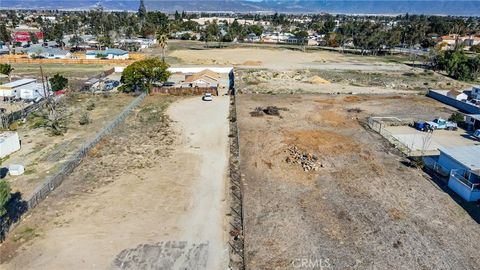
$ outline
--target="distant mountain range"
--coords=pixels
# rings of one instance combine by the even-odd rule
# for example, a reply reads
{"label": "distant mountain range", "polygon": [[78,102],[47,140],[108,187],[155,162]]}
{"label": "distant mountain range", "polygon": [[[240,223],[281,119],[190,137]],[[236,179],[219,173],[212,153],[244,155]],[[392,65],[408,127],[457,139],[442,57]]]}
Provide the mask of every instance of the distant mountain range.
{"label": "distant mountain range", "polygon": [[[322,12],[346,14],[402,14],[406,13],[415,14],[425,14],[471,16],[480,16],[480,0],[459,0],[455,1],[449,0],[359,0],[277,0],[183,0],[176,1],[167,0],[145,0],[145,4],[148,10],[158,10],[166,12],[181,11],[214,11],[237,12],[263,12],[314,13]],[[79,0],[75,1],[67,0],[0,0],[0,9],[54,9],[85,10],[100,5],[107,10],[125,10],[132,11],[137,10],[140,0]]]}

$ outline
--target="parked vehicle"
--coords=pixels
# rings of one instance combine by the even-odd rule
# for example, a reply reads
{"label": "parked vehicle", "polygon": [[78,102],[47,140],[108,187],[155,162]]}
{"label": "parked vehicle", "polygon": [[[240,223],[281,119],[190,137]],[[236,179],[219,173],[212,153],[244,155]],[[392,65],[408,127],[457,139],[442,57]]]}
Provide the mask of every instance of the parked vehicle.
{"label": "parked vehicle", "polygon": [[213,101],[213,98],[211,93],[205,93],[203,97],[202,98],[203,101]]}
{"label": "parked vehicle", "polygon": [[474,137],[478,140],[480,141],[480,129],[478,129],[474,132],[473,137]]}
{"label": "parked vehicle", "polygon": [[434,130],[437,129],[453,130],[457,130],[458,128],[457,124],[453,122],[445,120],[441,118],[437,118],[432,121],[426,121],[428,122],[424,123]]}

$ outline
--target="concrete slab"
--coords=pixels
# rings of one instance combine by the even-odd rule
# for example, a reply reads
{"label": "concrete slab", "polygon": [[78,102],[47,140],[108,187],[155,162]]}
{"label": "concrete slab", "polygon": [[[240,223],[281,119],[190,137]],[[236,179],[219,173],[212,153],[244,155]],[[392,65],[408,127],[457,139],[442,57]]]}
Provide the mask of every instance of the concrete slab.
{"label": "concrete slab", "polygon": [[469,133],[462,129],[458,129],[457,131],[437,130],[432,133],[422,132],[409,126],[390,126],[384,128],[395,138],[401,142],[412,151],[412,155],[418,155],[422,150],[427,154],[439,154],[438,147],[453,147],[475,145],[480,144],[480,142],[473,138]]}

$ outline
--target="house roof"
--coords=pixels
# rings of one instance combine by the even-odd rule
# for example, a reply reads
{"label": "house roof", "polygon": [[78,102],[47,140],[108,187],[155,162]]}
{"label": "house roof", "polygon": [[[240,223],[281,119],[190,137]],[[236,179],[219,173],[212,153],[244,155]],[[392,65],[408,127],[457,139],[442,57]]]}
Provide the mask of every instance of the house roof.
{"label": "house roof", "polygon": [[34,47],[27,50],[27,54],[43,54],[45,53],[51,55],[66,55],[70,53],[69,51],[63,50],[59,48],[40,47],[36,46],[38,47]]}
{"label": "house roof", "polygon": [[200,80],[204,80],[212,84],[213,83],[217,83],[220,76],[219,75],[219,74],[208,69],[206,69],[202,71],[192,75],[186,78],[185,81],[186,83],[190,83],[202,79]]}
{"label": "house roof", "polygon": [[112,49],[101,50],[87,51],[86,54],[89,55],[94,55],[103,54],[110,55],[108,54],[117,55],[123,55],[128,54],[128,51],[123,50],[114,48]]}
{"label": "house roof", "polygon": [[478,121],[480,121],[480,114],[469,114],[468,116]]}
{"label": "house roof", "polygon": [[442,153],[447,155],[471,170],[480,170],[480,145],[476,145],[474,146],[470,146],[454,147],[444,148],[442,147],[439,149]]}
{"label": "house roof", "polygon": [[25,85],[36,82],[37,81],[36,79],[26,78],[24,79],[22,79],[11,82],[1,85],[0,84],[0,89],[3,90],[8,90],[12,89]]}
{"label": "house roof", "polygon": [[455,90],[451,90],[447,92],[447,95],[457,96],[461,94],[463,94],[463,92],[460,92]]}

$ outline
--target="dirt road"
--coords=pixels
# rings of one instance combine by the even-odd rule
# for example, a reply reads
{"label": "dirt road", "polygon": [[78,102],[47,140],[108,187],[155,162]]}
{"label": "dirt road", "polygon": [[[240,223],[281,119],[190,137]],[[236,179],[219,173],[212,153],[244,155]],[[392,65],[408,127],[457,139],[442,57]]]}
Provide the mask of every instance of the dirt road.
{"label": "dirt road", "polygon": [[166,104],[155,101],[164,97],[149,97],[146,103],[117,130],[89,155],[68,179],[23,221],[0,247],[0,269],[226,269],[228,264],[228,250],[226,245],[225,220],[225,183],[227,166],[228,132],[228,112],[229,102],[227,97],[219,97],[210,103],[202,102],[198,97],[180,100],[169,107],[167,114],[173,123],[159,116]]}

